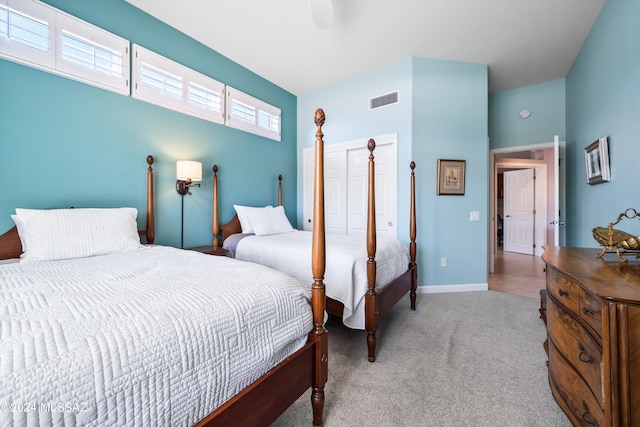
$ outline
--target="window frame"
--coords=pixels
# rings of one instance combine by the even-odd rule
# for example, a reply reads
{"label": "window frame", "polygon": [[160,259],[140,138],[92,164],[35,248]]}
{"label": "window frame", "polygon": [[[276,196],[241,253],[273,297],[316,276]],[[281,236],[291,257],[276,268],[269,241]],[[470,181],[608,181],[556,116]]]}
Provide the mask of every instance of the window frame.
{"label": "window frame", "polygon": [[[276,107],[234,88],[226,86],[226,105],[227,111],[225,123],[227,126],[265,137],[277,141],[281,141],[281,131],[282,125],[281,110]],[[254,118],[252,122],[233,115],[233,105],[235,101],[254,109]],[[277,119],[277,130],[267,127],[261,126],[260,121],[260,113],[266,114]]]}
{"label": "window frame", "polygon": [[[224,124],[225,110],[225,85],[217,80],[198,72],[139,45],[133,44],[132,54],[133,59],[132,76],[132,97],[149,103],[219,124]],[[145,64],[149,67],[157,70],[161,73],[169,74],[180,78],[181,84],[181,96],[176,97],[154,90],[143,84],[143,68]],[[219,105],[219,110],[203,108],[197,103],[191,102],[189,89],[191,83],[209,91],[220,100]]]}
{"label": "window frame", "polygon": [[[47,72],[128,96],[130,91],[129,87],[130,69],[129,41],[69,14],[36,0],[0,0],[0,6],[7,9],[7,17],[12,11],[46,24],[48,32],[48,51],[46,52],[8,38],[0,36],[0,58],[2,58]],[[62,56],[62,32],[68,28],[68,32],[85,40],[121,54],[121,72],[117,76],[79,65],[68,60]]]}

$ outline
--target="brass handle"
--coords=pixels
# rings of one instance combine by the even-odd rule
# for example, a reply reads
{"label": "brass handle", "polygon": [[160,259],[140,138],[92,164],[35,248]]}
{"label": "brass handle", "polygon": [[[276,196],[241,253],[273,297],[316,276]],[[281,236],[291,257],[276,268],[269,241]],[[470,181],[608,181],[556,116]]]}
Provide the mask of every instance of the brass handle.
{"label": "brass handle", "polygon": [[568,292],[561,289],[559,291],[559,295],[562,296],[568,296],[569,294]]}
{"label": "brass handle", "polygon": [[584,347],[581,343],[577,343],[580,351],[579,356],[579,360],[585,363],[593,363],[594,359],[593,356],[587,354]]}
{"label": "brass handle", "polygon": [[583,310],[582,310],[585,315],[594,315],[594,311],[590,309],[588,309],[585,307],[583,307]]}
{"label": "brass handle", "polygon": [[586,423],[595,427],[599,426],[598,422],[593,417],[590,413],[589,410],[588,405],[583,400],[583,407],[585,411],[582,416],[583,421]]}

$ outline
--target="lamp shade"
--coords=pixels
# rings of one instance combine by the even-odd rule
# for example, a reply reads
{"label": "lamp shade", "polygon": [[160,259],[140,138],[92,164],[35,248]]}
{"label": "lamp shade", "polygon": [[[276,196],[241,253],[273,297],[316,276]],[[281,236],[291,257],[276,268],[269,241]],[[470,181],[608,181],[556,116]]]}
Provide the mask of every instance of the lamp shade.
{"label": "lamp shade", "polygon": [[177,161],[176,166],[177,180],[184,181],[202,181],[202,162],[182,160],[181,161]]}

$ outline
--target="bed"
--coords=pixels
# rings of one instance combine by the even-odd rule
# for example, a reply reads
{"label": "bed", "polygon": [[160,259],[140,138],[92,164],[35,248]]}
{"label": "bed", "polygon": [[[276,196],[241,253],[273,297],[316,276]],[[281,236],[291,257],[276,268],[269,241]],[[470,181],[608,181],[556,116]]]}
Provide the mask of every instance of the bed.
{"label": "bed", "polygon": [[[316,196],[318,223],[314,230],[312,277],[303,283],[287,275],[256,264],[162,246],[154,245],[153,156],[147,158],[148,170],[146,231],[137,232],[136,209],[16,209],[16,225],[0,237],[0,425],[129,425],[268,426],[310,387],[314,426],[322,424],[328,357],[328,334],[324,326],[324,226],[321,188]],[[320,136],[324,117],[320,112],[315,118]],[[316,170],[316,180],[322,180],[322,169]],[[142,245],[138,234],[146,236],[147,245]],[[321,136],[316,145],[323,146]]]}
{"label": "bed", "polygon": [[[416,252],[415,177],[415,163],[411,161],[410,243],[408,247],[396,239],[376,238],[374,183],[375,172],[374,157],[375,141],[371,138],[368,143],[369,152],[368,179],[368,204],[366,240],[361,236],[327,234],[327,252],[325,280],[327,297],[327,312],[342,318],[344,324],[350,328],[366,330],[368,358],[370,362],[375,362],[379,318],[388,312],[405,294],[409,293],[411,309],[415,311],[417,278]],[[213,245],[215,250],[222,239],[222,247],[237,259],[263,264],[299,278],[308,269],[311,233],[293,229],[286,218],[282,206],[282,176],[278,177],[278,207],[259,207],[235,206],[236,213],[229,223],[218,225],[217,177],[215,172],[213,187]]]}

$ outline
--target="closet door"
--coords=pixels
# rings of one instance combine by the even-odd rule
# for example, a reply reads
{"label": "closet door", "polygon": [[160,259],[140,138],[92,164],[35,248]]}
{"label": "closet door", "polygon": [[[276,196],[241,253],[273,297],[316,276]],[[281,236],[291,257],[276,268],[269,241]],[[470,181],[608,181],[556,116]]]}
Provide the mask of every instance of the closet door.
{"label": "closet door", "polygon": [[[397,238],[397,181],[396,150],[395,144],[385,144],[377,146],[374,152],[375,160],[375,187],[376,209],[376,232],[379,237]],[[347,234],[366,234],[368,179],[368,162],[369,152],[367,148],[347,150],[348,213],[347,218]]]}
{"label": "closet door", "polygon": [[347,152],[343,151],[329,153],[325,153],[325,229],[327,233],[338,234],[347,234]]}
{"label": "closet door", "polygon": [[[327,233],[342,234],[347,234],[347,151],[341,151],[325,152],[324,176],[325,200],[325,229]],[[302,230],[312,231],[313,199],[313,190],[314,154],[313,150],[305,150],[303,157],[304,164],[303,175],[303,221]]]}
{"label": "closet door", "polygon": [[[352,234],[366,234],[368,169],[368,160],[369,152],[366,146],[368,139],[325,146],[325,226],[327,233]],[[376,219],[377,235],[381,237],[397,238],[397,135],[391,134],[376,138],[377,145],[374,152],[376,177]],[[306,148],[303,153],[303,223],[301,229],[312,230],[313,183],[314,153],[313,148]]]}

